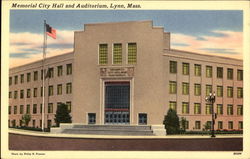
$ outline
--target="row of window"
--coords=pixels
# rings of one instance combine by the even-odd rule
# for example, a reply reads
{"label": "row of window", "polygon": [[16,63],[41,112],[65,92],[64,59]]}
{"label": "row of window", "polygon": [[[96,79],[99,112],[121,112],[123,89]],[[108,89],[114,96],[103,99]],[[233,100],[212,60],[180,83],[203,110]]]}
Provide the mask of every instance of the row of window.
{"label": "row of window", "polygon": [[[42,81],[43,79],[43,75],[45,71],[46,73],[45,78],[53,78],[54,76],[54,68],[48,68],[47,73],[46,70],[41,70],[40,76],[41,78]],[[18,75],[16,75],[13,77],[15,79],[11,79],[13,78],[12,77],[9,77],[9,85],[12,85],[12,82],[14,82],[15,85],[18,84]],[[63,76],[63,65],[59,65],[61,66],[57,66],[57,75],[58,77]],[[72,73],[72,64],[67,64],[66,67],[66,73],[67,75],[71,75]],[[33,74],[33,81],[37,81],[38,79],[38,71],[34,71]],[[31,73],[29,72],[30,73],[26,73],[26,81],[29,82],[31,81]],[[20,77],[20,82],[21,84],[24,83],[25,79],[24,81],[24,74],[21,74]],[[14,80],[15,81],[11,81],[13,80]]]}
{"label": "row of window", "polygon": [[[106,115],[105,119],[106,123],[108,118],[113,118],[111,119],[114,124],[114,122],[121,123],[129,123],[129,114],[112,114],[113,116],[111,117]],[[141,125],[147,125],[147,114],[145,113],[139,113],[138,116],[138,124]],[[88,124],[96,124],[96,113],[88,113]]]}
{"label": "row of window", "polygon": [[[227,128],[224,127],[223,121],[218,121],[217,124],[217,128],[218,130],[229,129],[229,130],[236,129],[234,126],[234,122],[232,121],[228,121]],[[200,130],[198,129],[202,129],[201,125],[201,121],[195,121],[195,125],[193,129]],[[238,129],[241,130],[243,129],[243,123],[242,121],[238,121]],[[212,123],[211,121],[207,121],[206,124],[208,129],[211,129]],[[189,129],[189,121],[186,121],[185,124],[185,128],[188,129]]]}
{"label": "row of window", "polygon": [[[20,90],[20,92],[18,95],[18,91],[13,91],[14,95],[12,97],[12,93],[10,90],[9,94],[9,98],[12,98],[17,99],[19,94],[20,94],[20,99],[23,99],[25,95],[25,91],[24,90]],[[67,83],[66,86],[66,92],[64,93],[68,94],[71,94],[72,92],[72,83]],[[57,95],[62,95],[63,91],[63,84],[58,84],[57,87]],[[54,86],[52,85],[51,84],[48,88],[48,96],[53,96],[54,94]],[[38,97],[38,88],[33,88],[33,97]],[[31,89],[27,89],[26,92],[26,98],[30,98],[31,96]],[[41,87],[40,90],[40,95],[42,98],[43,94],[43,87]]]}
{"label": "row of window", "polygon": [[[9,122],[9,127],[12,127],[10,126],[14,127],[18,126],[15,119],[13,120],[9,121],[11,120],[7,121]],[[36,123],[37,120],[33,119],[32,122],[32,127],[33,127],[36,128],[34,127],[38,128],[38,125]],[[47,128],[50,128],[52,125],[52,120],[47,120]],[[23,126],[23,121],[21,120],[19,120],[19,126]],[[40,120],[40,124],[39,126],[41,129],[42,125],[42,120]]]}
{"label": "row of window", "polygon": [[[20,105],[18,110],[18,106],[9,106],[9,114],[12,114],[13,111],[13,114],[31,114],[31,108],[32,110],[32,114],[36,114],[38,113],[38,106],[37,104],[33,104],[33,105],[32,109],[30,104],[27,104],[26,107],[26,109],[24,105]],[[47,112],[48,113],[53,113],[53,103],[48,103]],[[67,101],[66,104],[68,107],[68,111],[71,112],[71,101]],[[40,110],[39,112],[42,113],[42,104],[40,104]],[[58,102],[57,105],[58,108],[59,104],[61,104],[61,102]],[[19,113],[18,111],[19,109]]]}
{"label": "row of window", "polygon": [[[190,73],[190,64],[188,63],[182,63],[182,74],[185,75],[189,75]],[[170,61],[169,65],[170,65],[169,69],[170,73],[177,73],[177,61]],[[194,64],[194,75],[197,76],[201,76],[201,67],[203,67],[199,64]],[[213,67],[211,66],[206,66],[206,77],[211,78],[212,78],[213,74]],[[233,68],[227,68],[227,79],[229,80],[233,80],[234,77],[233,76],[234,72]],[[223,78],[223,67],[217,67],[217,78]],[[242,81],[243,79],[243,70],[237,69],[237,80]]]}
{"label": "row of window", "polygon": [[[182,102],[182,114],[188,114],[190,113],[190,109],[189,104],[188,102]],[[194,114],[201,114],[201,103],[194,103]],[[218,115],[223,115],[223,104],[217,104],[217,107],[215,113]],[[212,114],[212,105],[210,104],[206,104],[205,109],[205,114],[208,115]],[[227,115],[234,115],[233,106],[232,104],[228,104],[227,107]],[[175,101],[170,101],[169,104],[169,109],[173,109],[173,110],[177,111],[177,102]],[[237,115],[243,115],[243,105],[237,105]]]}
{"label": "row of window", "polygon": [[[175,81],[169,81],[169,93],[172,94],[176,94],[177,92],[177,82]],[[189,95],[189,83],[183,82],[182,83],[182,94],[185,95]],[[201,94],[201,84],[194,83],[194,95],[196,96],[200,96]],[[217,97],[223,97],[223,86],[217,86],[217,93],[216,91]],[[227,88],[227,97],[233,98],[233,87],[229,86]],[[237,87],[237,98],[243,98],[243,88],[241,87]],[[206,85],[206,96],[213,92],[212,85]]]}
{"label": "row of window", "polygon": [[[137,44],[135,43],[128,43],[127,46],[127,63],[130,64],[136,64],[137,60]],[[123,58],[122,47],[123,47],[121,43],[115,43],[117,44],[113,44],[113,50],[112,63],[115,64],[122,64],[122,56]],[[103,65],[108,64],[108,44],[99,44],[99,64]]]}

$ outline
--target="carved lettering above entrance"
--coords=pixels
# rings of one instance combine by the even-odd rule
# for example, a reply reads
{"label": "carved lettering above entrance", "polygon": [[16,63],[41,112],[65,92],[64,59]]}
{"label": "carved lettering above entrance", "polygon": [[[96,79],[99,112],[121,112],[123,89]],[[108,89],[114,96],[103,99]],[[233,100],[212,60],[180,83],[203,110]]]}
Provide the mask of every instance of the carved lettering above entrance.
{"label": "carved lettering above entrance", "polygon": [[104,68],[100,68],[100,76],[103,77],[133,77],[134,75],[134,67],[106,67]]}

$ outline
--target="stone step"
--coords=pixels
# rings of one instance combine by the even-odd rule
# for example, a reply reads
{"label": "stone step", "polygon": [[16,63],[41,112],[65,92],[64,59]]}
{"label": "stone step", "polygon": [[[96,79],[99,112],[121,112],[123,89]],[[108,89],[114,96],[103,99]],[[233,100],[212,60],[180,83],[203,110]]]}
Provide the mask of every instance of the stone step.
{"label": "stone step", "polygon": [[151,127],[149,126],[140,126],[124,125],[74,125],[73,128],[89,129],[100,130],[104,130],[102,129],[109,130],[122,130],[120,131],[125,130],[139,130],[137,131],[143,130],[141,131],[146,130],[151,130]]}
{"label": "stone step", "polygon": [[120,130],[116,129],[108,129],[110,130],[102,129],[87,129],[83,128],[85,129],[79,128],[75,128],[71,129],[64,129],[62,133],[71,134],[87,134],[104,135],[134,135],[138,136],[143,135],[151,136],[154,135],[152,130],[145,130],[143,131],[144,130],[137,131],[139,130],[128,130],[124,129]]}

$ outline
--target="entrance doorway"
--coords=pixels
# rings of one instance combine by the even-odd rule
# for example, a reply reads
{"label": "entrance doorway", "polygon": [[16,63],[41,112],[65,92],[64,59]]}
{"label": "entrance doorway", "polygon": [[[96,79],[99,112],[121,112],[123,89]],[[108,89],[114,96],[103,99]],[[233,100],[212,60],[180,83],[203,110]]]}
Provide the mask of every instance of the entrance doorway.
{"label": "entrance doorway", "polygon": [[105,82],[105,124],[129,124],[130,122],[130,83],[128,82]]}

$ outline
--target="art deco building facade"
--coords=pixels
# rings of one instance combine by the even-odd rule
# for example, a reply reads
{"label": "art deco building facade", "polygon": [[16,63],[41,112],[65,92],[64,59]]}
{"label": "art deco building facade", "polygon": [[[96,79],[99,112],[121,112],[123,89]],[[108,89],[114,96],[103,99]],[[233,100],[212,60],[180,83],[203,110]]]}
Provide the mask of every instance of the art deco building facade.
{"label": "art deco building facade", "polygon": [[[76,31],[74,39],[74,52],[53,57],[46,59],[45,65],[45,69],[49,70],[46,76],[45,85],[45,127],[49,127],[54,124],[54,117],[58,103],[62,102],[68,104],[71,111],[73,123],[92,124],[100,124],[161,125],[165,115],[169,108],[175,109],[180,117],[186,118],[186,125],[189,130],[202,130],[204,124],[211,121],[211,106],[205,102],[205,97],[211,92],[216,92],[216,101],[214,106],[217,117],[215,125],[215,129],[243,129],[243,123],[242,119],[243,111],[243,73],[242,60],[216,56],[211,56],[171,49],[170,46],[170,33],[166,33],[162,27],[156,27],[152,25],[152,21],[138,21],[132,22],[89,24],[85,25],[84,31]],[[42,97],[40,93],[42,90],[42,72],[42,61],[38,61],[33,63],[10,69],[9,112],[9,126],[20,125],[21,116],[26,113],[30,113],[32,116],[30,126],[41,127],[41,110]]]}

